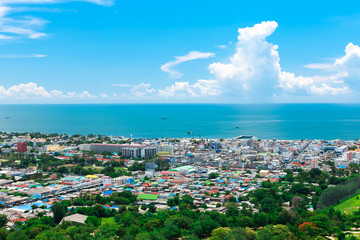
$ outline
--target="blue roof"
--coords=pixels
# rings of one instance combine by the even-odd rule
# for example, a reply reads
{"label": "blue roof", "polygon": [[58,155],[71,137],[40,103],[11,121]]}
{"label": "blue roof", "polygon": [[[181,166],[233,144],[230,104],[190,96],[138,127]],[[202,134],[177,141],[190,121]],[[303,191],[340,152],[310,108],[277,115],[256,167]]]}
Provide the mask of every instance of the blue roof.
{"label": "blue roof", "polygon": [[26,204],[19,206],[15,206],[14,209],[25,210],[25,211],[30,210],[32,209],[31,204]]}
{"label": "blue roof", "polygon": [[45,208],[50,208],[51,206],[50,204],[46,204],[41,202],[38,202],[30,204],[26,204],[19,206],[15,206],[14,209],[17,209],[27,211],[32,209],[32,207],[30,206],[34,205],[38,207],[40,207],[44,205],[47,207]]}
{"label": "blue roof", "polygon": [[51,206],[52,205],[40,202],[37,202],[32,204],[38,206],[36,207],[46,206],[46,208],[50,208]]}
{"label": "blue roof", "polygon": [[337,168],[346,168],[346,167],[342,165],[338,165],[340,166],[337,166]]}
{"label": "blue roof", "polygon": [[110,190],[106,190],[108,191],[103,192],[103,194],[108,195],[112,194],[114,192]]}

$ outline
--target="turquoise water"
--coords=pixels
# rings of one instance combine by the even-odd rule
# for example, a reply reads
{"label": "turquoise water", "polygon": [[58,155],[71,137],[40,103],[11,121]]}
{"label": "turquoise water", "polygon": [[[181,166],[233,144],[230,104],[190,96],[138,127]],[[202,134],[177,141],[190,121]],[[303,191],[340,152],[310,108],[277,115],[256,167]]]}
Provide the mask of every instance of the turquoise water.
{"label": "turquoise water", "polygon": [[[99,134],[128,136],[132,133],[134,137],[190,137],[227,138],[247,134],[256,136],[263,139],[275,138],[280,139],[335,139],[354,140],[360,137],[360,105],[318,104],[273,104],[255,105],[251,104],[241,105],[219,104],[117,104],[87,105],[0,105],[0,131],[29,132],[38,131],[46,133],[51,133],[55,132],[73,134]],[[191,135],[186,133],[190,131],[194,133]]]}

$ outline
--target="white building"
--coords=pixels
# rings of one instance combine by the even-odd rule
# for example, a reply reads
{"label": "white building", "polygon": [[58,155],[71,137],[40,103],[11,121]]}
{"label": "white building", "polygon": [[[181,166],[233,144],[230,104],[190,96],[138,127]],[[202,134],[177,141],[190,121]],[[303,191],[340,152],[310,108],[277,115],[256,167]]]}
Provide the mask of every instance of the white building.
{"label": "white building", "polygon": [[103,182],[103,186],[108,186],[112,184],[111,177],[109,176],[103,176],[102,178]]}

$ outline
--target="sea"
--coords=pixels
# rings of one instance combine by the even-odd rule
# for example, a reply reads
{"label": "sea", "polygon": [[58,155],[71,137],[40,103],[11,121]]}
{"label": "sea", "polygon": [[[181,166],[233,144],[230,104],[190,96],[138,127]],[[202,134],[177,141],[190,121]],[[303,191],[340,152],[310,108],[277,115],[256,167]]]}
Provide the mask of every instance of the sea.
{"label": "sea", "polygon": [[354,104],[71,104],[35,105],[26,104],[22,105],[0,105],[0,131],[7,132],[32,132],[72,134],[97,134],[129,137],[160,138],[165,137],[202,138],[232,138],[242,135],[250,135],[255,136],[259,139],[285,139],[289,140],[306,139],[320,139],[331,140],[335,139],[354,140],[360,138],[360,104]]}

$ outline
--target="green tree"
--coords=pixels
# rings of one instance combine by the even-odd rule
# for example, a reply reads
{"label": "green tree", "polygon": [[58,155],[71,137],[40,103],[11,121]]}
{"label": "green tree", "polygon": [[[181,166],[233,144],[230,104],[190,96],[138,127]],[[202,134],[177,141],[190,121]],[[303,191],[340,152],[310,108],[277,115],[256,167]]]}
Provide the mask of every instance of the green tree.
{"label": "green tree", "polygon": [[226,216],[229,217],[235,217],[239,215],[239,211],[236,204],[230,204],[232,205],[228,206],[226,213]]}
{"label": "green tree", "polygon": [[216,179],[218,176],[218,174],[214,173],[210,173],[208,177],[208,179]]}
{"label": "green tree", "polygon": [[148,210],[149,212],[154,213],[156,212],[156,208],[155,205],[151,204],[153,205],[149,205]]}
{"label": "green tree", "polygon": [[101,226],[100,225],[101,223],[99,218],[95,216],[88,216],[86,220],[85,219],[85,223],[88,225],[91,225],[95,227]]}
{"label": "green tree", "polygon": [[0,228],[4,227],[8,221],[7,217],[5,216],[7,215],[1,214],[0,215]]}
{"label": "green tree", "polygon": [[118,228],[117,224],[113,223],[106,223],[99,226],[96,233],[95,234],[95,239],[112,239],[117,236],[117,232]]}
{"label": "green tree", "polygon": [[0,228],[0,240],[6,240],[7,237],[9,233],[7,229],[3,228]]}
{"label": "green tree", "polygon": [[135,240],[150,240],[152,239],[149,233],[145,232],[143,232],[138,234],[137,233]]}
{"label": "green tree", "polygon": [[18,230],[16,231],[11,233],[7,236],[6,240],[26,240],[30,239],[28,237],[23,230]]}
{"label": "green tree", "polygon": [[212,231],[211,235],[210,240],[219,240],[228,239],[228,238],[231,234],[232,230],[228,227],[219,227],[221,228],[217,228]]}
{"label": "green tree", "polygon": [[269,197],[267,197],[262,200],[261,201],[261,209],[266,213],[273,213],[278,211],[279,209],[279,207],[277,203],[274,199],[275,198]]}
{"label": "green tree", "polygon": [[41,229],[37,227],[32,227],[34,228],[31,228],[28,232],[29,237],[33,239],[34,238],[42,232],[42,231]]}
{"label": "green tree", "polygon": [[57,202],[53,203],[51,207],[51,211],[53,212],[53,218],[56,223],[60,223],[60,222],[65,215],[66,211],[64,204],[63,206],[60,202]]}
{"label": "green tree", "polygon": [[267,214],[263,212],[259,212],[261,213],[256,214],[254,218],[255,222],[258,226],[264,226],[269,222],[269,218]]}
{"label": "green tree", "polygon": [[268,225],[258,231],[258,240],[285,240],[292,239],[294,238],[293,234],[289,229],[287,226],[279,224],[280,225]]}

